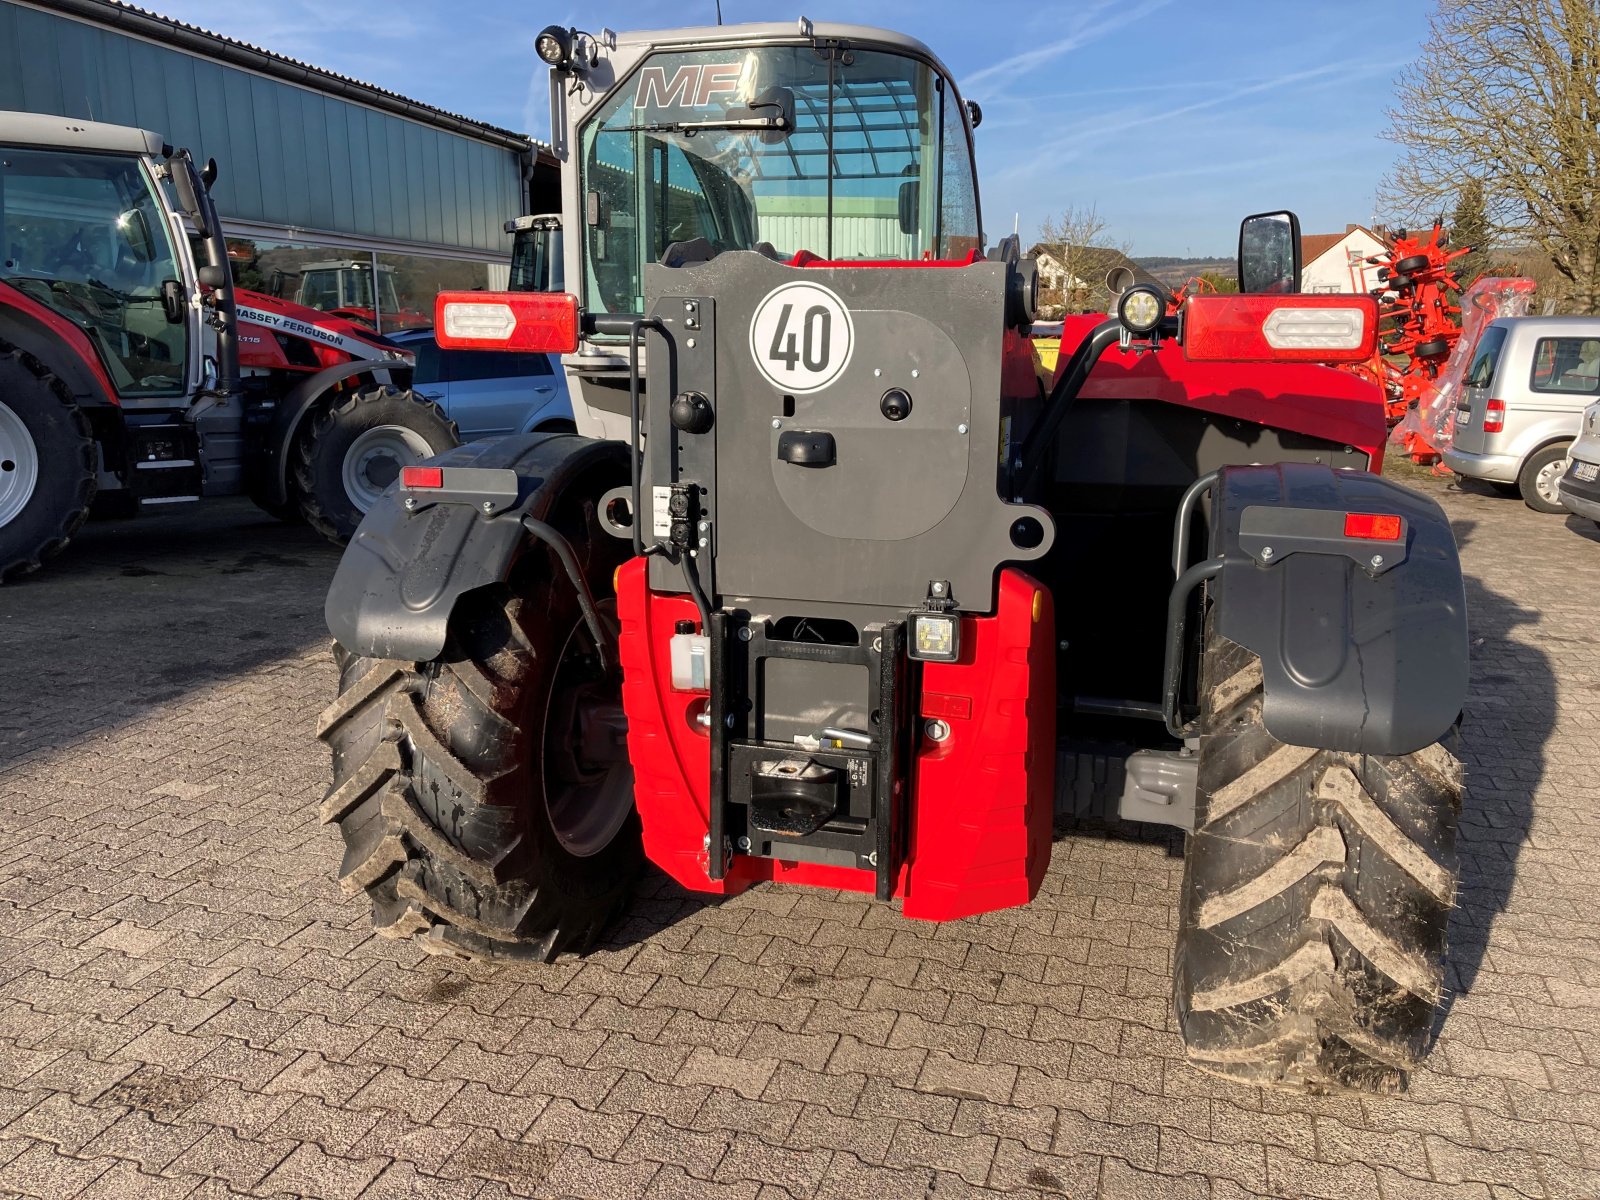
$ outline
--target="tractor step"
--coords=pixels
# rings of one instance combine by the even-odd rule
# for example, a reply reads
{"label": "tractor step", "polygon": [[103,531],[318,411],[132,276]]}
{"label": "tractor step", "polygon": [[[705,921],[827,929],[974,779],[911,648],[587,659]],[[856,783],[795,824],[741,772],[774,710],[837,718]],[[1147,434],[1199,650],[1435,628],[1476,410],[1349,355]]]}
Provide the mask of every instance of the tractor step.
{"label": "tractor step", "polygon": [[1117,819],[1174,826],[1186,830],[1193,830],[1198,757],[1191,753],[1143,748],[1125,743],[1088,742],[1075,739],[1058,743],[1055,818]]}

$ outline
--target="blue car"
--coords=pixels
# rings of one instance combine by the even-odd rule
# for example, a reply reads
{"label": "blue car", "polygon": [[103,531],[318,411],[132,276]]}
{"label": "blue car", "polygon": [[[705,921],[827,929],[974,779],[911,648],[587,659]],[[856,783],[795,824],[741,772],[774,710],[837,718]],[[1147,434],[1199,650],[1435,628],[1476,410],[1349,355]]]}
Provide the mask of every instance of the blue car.
{"label": "blue car", "polygon": [[394,342],[417,355],[412,389],[437,403],[457,426],[462,441],[512,433],[555,430],[573,430],[575,426],[567,384],[557,356],[548,354],[439,349],[431,329],[416,329],[386,335]]}

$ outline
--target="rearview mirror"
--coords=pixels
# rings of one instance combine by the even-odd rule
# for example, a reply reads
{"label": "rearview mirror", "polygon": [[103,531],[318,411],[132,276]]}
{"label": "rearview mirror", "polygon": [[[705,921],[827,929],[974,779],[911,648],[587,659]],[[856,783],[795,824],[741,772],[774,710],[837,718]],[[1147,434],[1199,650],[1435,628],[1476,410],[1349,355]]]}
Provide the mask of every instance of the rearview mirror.
{"label": "rearview mirror", "polygon": [[205,191],[209,194],[218,176],[218,166],[215,158],[208,158],[205,166],[201,171],[200,175]]}
{"label": "rearview mirror", "polygon": [[1292,294],[1298,292],[1301,270],[1301,251],[1299,223],[1295,214],[1286,210],[1248,216],[1241,223],[1237,266],[1240,294]]}
{"label": "rearview mirror", "polygon": [[186,153],[181,152],[170,160],[170,178],[184,214],[191,219],[202,237],[209,238],[213,232],[209,227],[196,189],[197,179],[192,163]]}
{"label": "rearview mirror", "polygon": [[898,220],[900,231],[908,235],[917,235],[920,224],[920,180],[913,179],[902,183],[898,191]]}
{"label": "rearview mirror", "polygon": [[116,221],[116,228],[134,261],[141,263],[149,263],[154,256],[155,249],[153,237],[144,213],[138,209],[130,209],[119,214]]}

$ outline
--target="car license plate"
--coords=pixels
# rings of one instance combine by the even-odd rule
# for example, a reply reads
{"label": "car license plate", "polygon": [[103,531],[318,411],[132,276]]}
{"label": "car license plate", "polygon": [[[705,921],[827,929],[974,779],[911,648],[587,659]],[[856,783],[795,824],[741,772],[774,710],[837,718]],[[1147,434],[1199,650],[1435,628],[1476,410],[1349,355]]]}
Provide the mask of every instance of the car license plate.
{"label": "car license plate", "polygon": [[1576,481],[1591,482],[1595,481],[1600,471],[1600,466],[1594,463],[1575,461],[1573,465],[1573,476]]}

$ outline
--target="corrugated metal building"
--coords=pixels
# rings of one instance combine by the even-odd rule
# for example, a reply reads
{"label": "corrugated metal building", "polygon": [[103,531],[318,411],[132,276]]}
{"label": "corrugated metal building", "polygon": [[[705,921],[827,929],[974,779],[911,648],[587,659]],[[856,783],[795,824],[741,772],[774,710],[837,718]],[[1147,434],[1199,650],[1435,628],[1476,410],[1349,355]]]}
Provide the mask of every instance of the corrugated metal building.
{"label": "corrugated metal building", "polygon": [[387,329],[421,322],[438,288],[503,285],[511,245],[502,224],[520,213],[558,208],[555,162],[546,149],[515,133],[461,117],[334,73],[111,0],[0,0],[0,107],[143,127],[220,164],[214,196],[229,233],[239,281],[323,308],[366,314]]}

